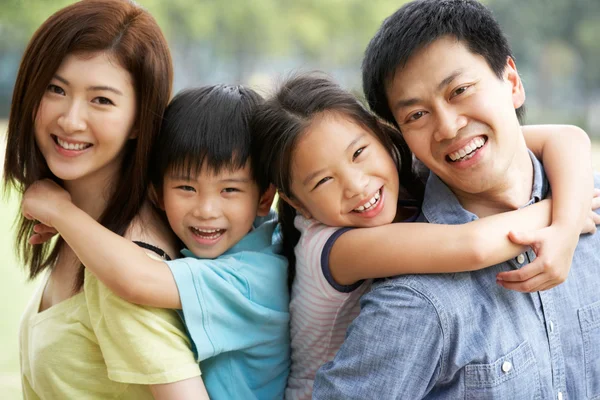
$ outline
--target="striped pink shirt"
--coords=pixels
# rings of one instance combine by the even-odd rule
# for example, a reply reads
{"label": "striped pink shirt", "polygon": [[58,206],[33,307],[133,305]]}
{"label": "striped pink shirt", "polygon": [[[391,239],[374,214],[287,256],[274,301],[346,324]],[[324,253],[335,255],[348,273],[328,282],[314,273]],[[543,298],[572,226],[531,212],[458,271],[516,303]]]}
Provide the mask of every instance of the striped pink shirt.
{"label": "striped pink shirt", "polygon": [[296,262],[296,274],[293,284],[290,304],[291,326],[291,369],[285,394],[287,399],[310,399],[316,372],[321,365],[333,359],[344,340],[347,328],[359,312],[359,298],[370,288],[371,280],[348,286],[338,285],[331,276],[328,261],[331,248],[336,239],[349,228],[330,227],[312,219],[306,219],[298,214],[295,219],[295,226],[302,233],[299,242],[295,248]]}

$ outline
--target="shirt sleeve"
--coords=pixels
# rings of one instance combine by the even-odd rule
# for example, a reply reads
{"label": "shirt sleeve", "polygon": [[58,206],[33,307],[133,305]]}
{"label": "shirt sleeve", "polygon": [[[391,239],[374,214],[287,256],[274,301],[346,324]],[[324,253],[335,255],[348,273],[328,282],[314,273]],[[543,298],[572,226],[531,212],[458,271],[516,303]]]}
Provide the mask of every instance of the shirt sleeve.
{"label": "shirt sleeve", "polygon": [[430,391],[440,373],[443,348],[443,334],[436,310],[429,301],[413,289],[396,285],[388,285],[384,284],[379,285],[361,299],[361,312],[349,328],[346,339],[333,361],[326,363],[319,369],[314,384],[313,399],[390,399],[403,398],[420,399]]}
{"label": "shirt sleeve", "polygon": [[167,262],[172,272],[178,288],[186,324],[197,352],[198,362],[225,352],[253,347],[264,342],[265,338],[280,334],[282,325],[287,327],[290,315],[284,310],[280,311],[269,308],[253,301],[252,292],[256,290],[277,290],[269,287],[268,278],[259,288],[240,272],[241,261],[231,258],[224,260],[215,260],[184,258]]}
{"label": "shirt sleeve", "polygon": [[146,385],[171,383],[200,375],[200,370],[191,350],[191,345],[185,333],[183,322],[174,310],[160,309],[132,304],[118,297],[92,275],[86,272],[84,288],[92,326],[107,367],[109,379],[119,382]]}

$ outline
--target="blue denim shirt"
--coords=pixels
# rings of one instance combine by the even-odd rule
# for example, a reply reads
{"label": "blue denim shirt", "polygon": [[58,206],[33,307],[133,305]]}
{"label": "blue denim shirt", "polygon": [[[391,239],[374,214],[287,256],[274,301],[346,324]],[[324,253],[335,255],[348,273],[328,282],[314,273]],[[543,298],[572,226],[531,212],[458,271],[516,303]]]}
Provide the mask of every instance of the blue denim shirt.
{"label": "blue denim shirt", "polygon": [[[600,233],[581,236],[566,283],[544,292],[524,293],[507,290],[496,284],[497,273],[522,267],[535,259],[535,254],[530,250],[514,259],[477,271],[451,274],[409,275],[380,280],[361,300],[361,313],[349,328],[345,342],[333,361],[326,364],[318,371],[314,386],[313,398],[318,399],[557,399],[561,400],[600,399]],[[420,221],[445,224],[462,224],[478,218],[463,208],[450,190],[438,177],[431,175],[427,183],[425,198]],[[544,197],[549,188],[540,162],[532,155],[534,179],[531,204]],[[600,188],[600,176],[595,176],[595,186]]]}

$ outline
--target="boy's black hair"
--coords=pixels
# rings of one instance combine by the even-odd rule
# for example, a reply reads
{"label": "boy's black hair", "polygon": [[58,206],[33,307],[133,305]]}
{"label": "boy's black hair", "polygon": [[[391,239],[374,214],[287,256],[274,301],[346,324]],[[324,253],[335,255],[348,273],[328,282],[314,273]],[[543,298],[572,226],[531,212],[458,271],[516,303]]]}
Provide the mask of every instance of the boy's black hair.
{"label": "boy's black hair", "polygon": [[[411,57],[418,51],[444,36],[452,36],[464,44],[472,53],[482,56],[497,77],[501,79],[508,57],[514,58],[507,40],[490,10],[476,0],[416,0],[406,4],[385,20],[367,47],[362,64],[363,86],[364,93],[370,107],[374,112],[387,121],[398,126],[389,107],[386,92],[386,86],[399,68],[403,68]],[[524,106],[516,110],[519,121],[524,115]]]}
{"label": "boy's black hair", "polygon": [[[224,169],[235,170],[245,166],[250,157],[251,139],[250,120],[257,106],[263,102],[263,98],[255,91],[243,86],[214,85],[184,90],[176,95],[166,109],[161,131],[154,145],[153,151],[151,177],[154,186],[160,195],[165,175],[172,172],[178,175],[193,177],[204,167],[216,173]],[[267,189],[266,180],[257,178],[253,168],[253,178],[258,183],[261,194]]]}

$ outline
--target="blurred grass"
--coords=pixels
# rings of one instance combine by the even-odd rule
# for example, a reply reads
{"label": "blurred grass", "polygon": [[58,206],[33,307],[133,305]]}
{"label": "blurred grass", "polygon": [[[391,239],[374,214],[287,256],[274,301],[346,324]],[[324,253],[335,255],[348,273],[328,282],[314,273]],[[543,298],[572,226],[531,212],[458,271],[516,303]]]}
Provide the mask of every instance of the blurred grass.
{"label": "blurred grass", "polygon": [[[0,202],[0,252],[5,260],[2,277],[0,281],[0,302],[1,306],[0,325],[0,397],[4,400],[22,399],[19,370],[18,337],[18,330],[20,317],[33,291],[36,287],[36,283],[27,283],[25,273],[17,264],[14,253],[12,227],[14,219],[18,211],[18,199],[14,195],[7,199],[2,198]],[[2,169],[4,156],[6,121],[0,121],[0,170]],[[593,145],[593,159],[594,169],[600,173],[600,142],[596,141]]]}
{"label": "blurred grass", "polygon": [[[18,266],[15,258],[12,228],[15,217],[18,211],[18,198],[13,195],[9,198],[0,198],[0,252],[3,256],[2,278],[0,282],[0,303],[1,307],[0,326],[0,397],[5,400],[22,399],[19,369],[18,332],[20,317],[36,285],[35,283],[28,283],[23,269]],[[4,163],[6,122],[0,120],[0,172]]]}

